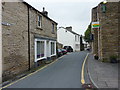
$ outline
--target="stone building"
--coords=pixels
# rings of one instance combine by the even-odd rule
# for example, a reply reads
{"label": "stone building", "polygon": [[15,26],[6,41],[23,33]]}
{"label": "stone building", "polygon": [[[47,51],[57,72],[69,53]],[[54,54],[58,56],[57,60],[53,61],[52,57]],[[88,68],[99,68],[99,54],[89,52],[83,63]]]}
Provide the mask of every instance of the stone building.
{"label": "stone building", "polygon": [[43,11],[41,12],[36,9],[27,3],[25,2],[2,2],[2,45],[3,51],[2,49],[3,67],[3,81],[6,80],[7,80],[17,75],[25,72],[39,65],[40,62],[44,60],[50,60],[56,58],[56,49],[57,31],[57,23],[48,17],[48,13],[43,7]]}
{"label": "stone building", "polygon": [[59,49],[63,48],[63,44],[62,44],[58,42],[57,43],[57,49]]}
{"label": "stone building", "polygon": [[119,50],[119,36],[120,34],[117,32],[119,31],[118,26],[118,15],[119,17],[118,9],[119,11],[118,7],[119,3],[117,2],[109,2],[105,3],[101,2],[98,6],[92,9],[92,22],[99,21],[100,27],[92,30],[93,35],[94,33],[93,49],[93,53],[98,55],[100,57],[98,58],[102,60],[103,61],[108,62],[110,61],[110,57],[113,56],[117,56],[117,60],[118,59],[120,51]]}

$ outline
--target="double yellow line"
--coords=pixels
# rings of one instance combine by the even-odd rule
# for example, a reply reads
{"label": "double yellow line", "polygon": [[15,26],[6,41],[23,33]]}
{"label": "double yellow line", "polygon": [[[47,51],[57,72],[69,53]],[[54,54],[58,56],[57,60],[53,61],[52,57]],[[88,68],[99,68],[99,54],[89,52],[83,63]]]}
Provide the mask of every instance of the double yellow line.
{"label": "double yellow line", "polygon": [[87,53],[87,54],[82,65],[81,78],[81,83],[84,84],[85,84],[84,75],[84,69],[86,61],[88,57],[89,53]]}

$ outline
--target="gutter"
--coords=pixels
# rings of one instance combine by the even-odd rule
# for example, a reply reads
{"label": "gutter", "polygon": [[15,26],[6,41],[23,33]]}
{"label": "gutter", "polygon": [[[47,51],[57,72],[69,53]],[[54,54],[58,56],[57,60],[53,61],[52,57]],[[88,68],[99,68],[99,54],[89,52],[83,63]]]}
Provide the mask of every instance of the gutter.
{"label": "gutter", "polygon": [[53,22],[57,25],[59,24],[50,18],[46,16],[41,12],[31,5],[25,1],[23,0],[23,3],[29,7],[35,10],[36,11],[49,20]]}

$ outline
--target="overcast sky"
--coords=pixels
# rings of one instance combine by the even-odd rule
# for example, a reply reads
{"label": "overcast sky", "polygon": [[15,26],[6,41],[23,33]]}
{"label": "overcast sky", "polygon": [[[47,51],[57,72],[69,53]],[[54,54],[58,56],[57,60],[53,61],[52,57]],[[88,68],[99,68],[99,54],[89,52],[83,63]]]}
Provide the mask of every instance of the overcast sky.
{"label": "overcast sky", "polygon": [[73,30],[74,31],[79,34],[85,35],[84,34],[84,33],[90,23],[91,19],[91,9],[96,6],[102,1],[104,0],[24,0],[27,2],[38,10],[41,11],[42,11],[43,7],[45,7],[45,10],[48,11],[48,16],[52,19],[58,23],[58,27],[61,26],[65,27],[70,26],[72,26]]}

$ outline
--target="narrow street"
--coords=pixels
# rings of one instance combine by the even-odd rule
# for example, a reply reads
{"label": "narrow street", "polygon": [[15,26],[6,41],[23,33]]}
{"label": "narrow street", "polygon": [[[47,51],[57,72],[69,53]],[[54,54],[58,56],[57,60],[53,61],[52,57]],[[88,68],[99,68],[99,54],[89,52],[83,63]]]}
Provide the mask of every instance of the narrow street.
{"label": "narrow street", "polygon": [[68,54],[64,56],[54,63],[45,68],[30,76],[26,77],[26,78],[21,80],[16,83],[15,83],[8,87],[6,88],[81,88],[81,72],[82,64],[87,54],[87,52],[83,52],[85,51],[81,52],[75,52]]}
{"label": "narrow street", "polygon": [[118,90],[120,81],[119,77],[120,49],[120,32],[119,28],[120,24],[119,22],[120,14],[120,0],[69,0],[22,0],[9,1],[3,0],[1,3],[1,19],[0,42],[0,90],[7,89],[30,89],[39,88],[54,89],[58,88],[73,89],[75,88],[80,89],[90,90],[95,89],[95,90],[103,88],[114,90],[112,89]]}

